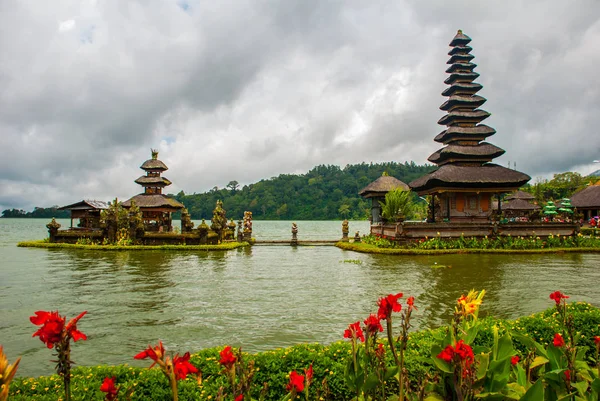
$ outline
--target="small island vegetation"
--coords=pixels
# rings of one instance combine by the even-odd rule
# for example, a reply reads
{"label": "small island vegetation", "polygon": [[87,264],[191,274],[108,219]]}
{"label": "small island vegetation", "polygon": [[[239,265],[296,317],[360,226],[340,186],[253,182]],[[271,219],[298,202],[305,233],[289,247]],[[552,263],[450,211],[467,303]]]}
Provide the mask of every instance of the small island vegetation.
{"label": "small island vegetation", "polygon": [[438,235],[434,237],[402,242],[396,241],[383,235],[372,234],[363,236],[359,241],[349,242],[339,242],[335,245],[341,249],[365,253],[408,255],[454,253],[546,253],[569,252],[600,252],[600,237],[595,236],[595,231],[589,230],[593,235],[586,235],[582,233],[572,236],[551,235],[543,238],[538,236],[522,237],[523,236],[472,237],[444,238]]}

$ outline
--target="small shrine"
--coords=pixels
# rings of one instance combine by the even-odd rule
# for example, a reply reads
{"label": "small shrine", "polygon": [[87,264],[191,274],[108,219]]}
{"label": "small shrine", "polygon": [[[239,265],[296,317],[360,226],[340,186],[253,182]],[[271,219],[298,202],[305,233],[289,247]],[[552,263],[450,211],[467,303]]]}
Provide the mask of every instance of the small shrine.
{"label": "small shrine", "polygon": [[169,168],[158,158],[158,150],[151,149],[151,159],[146,161],[139,167],[147,173],[134,181],[144,188],[144,192],[133,197],[121,204],[125,208],[131,208],[132,201],[141,209],[145,231],[166,232],[172,231],[172,213],[184,209],[184,205],[176,200],[167,196],[162,193],[164,187],[171,185],[171,181],[160,175]]}
{"label": "small shrine", "polygon": [[388,175],[384,171],[383,175],[359,191],[359,195],[365,198],[371,199],[371,223],[378,223],[382,221],[381,212],[381,204],[379,203],[385,200],[386,193],[397,188],[401,188],[406,190],[410,190],[408,185],[400,180]]}
{"label": "small shrine", "polygon": [[[71,223],[69,228],[73,229],[100,229],[100,219],[101,211],[108,209],[108,205],[105,201],[91,200],[81,200],[83,201],[60,207],[56,210],[69,210],[71,214],[70,219]],[[75,228],[74,224],[74,220],[78,219],[79,222]]]}
{"label": "small shrine", "polygon": [[437,122],[448,127],[433,139],[445,146],[432,154],[427,160],[439,166],[435,171],[409,183],[409,186],[421,196],[430,195],[431,222],[488,221],[492,212],[492,196],[514,191],[529,181],[530,177],[525,174],[490,162],[506,152],[502,149],[484,140],[496,133],[495,129],[480,123],[491,115],[480,108],[487,100],[477,94],[483,86],[473,81],[480,76],[473,70],[477,65],[471,62],[474,56],[470,54],[472,49],[469,45],[471,39],[459,30],[450,43],[448,77],[444,82],[450,86],[441,94],[449,98],[439,108],[448,113]]}

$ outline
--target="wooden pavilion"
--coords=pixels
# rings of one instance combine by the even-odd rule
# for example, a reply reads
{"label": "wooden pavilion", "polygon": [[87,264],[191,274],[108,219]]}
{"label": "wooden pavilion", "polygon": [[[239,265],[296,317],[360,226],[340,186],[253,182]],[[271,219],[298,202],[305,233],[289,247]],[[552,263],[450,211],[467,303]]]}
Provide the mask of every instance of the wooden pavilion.
{"label": "wooden pavilion", "polygon": [[[94,200],[83,200],[70,205],[60,207],[56,210],[69,210],[71,214],[70,219],[71,220],[70,229],[100,229],[100,217],[101,211],[107,209],[108,205],[106,202]],[[75,218],[80,220],[76,228],[73,226]]]}
{"label": "wooden pavilion", "polygon": [[381,222],[381,206],[379,202],[384,202],[386,193],[397,188],[401,188],[405,190],[410,190],[409,186],[405,183],[395,178],[384,173],[381,177],[372,182],[360,191],[359,190],[359,195],[365,198],[370,198],[372,203],[371,206],[371,223],[374,224]]}
{"label": "wooden pavilion", "polygon": [[158,150],[152,150],[152,158],[145,162],[139,167],[147,173],[134,181],[144,188],[144,192],[133,197],[121,204],[124,208],[130,208],[133,202],[140,208],[146,231],[168,232],[172,231],[172,213],[184,208],[184,205],[174,199],[167,196],[162,193],[162,189],[167,186],[171,185],[171,181],[160,175],[169,168],[163,162],[158,159]]}
{"label": "wooden pavilion", "polygon": [[571,198],[571,205],[576,208],[579,212],[583,213],[586,221],[595,216],[600,216],[600,183],[597,184],[591,185],[576,193]]}
{"label": "wooden pavilion", "polygon": [[444,82],[450,86],[442,94],[449,98],[439,108],[448,113],[437,122],[448,127],[433,139],[445,146],[431,155],[428,160],[439,166],[435,171],[411,182],[409,186],[420,195],[430,195],[430,213],[433,217],[432,222],[484,222],[490,219],[492,212],[492,196],[514,191],[529,181],[530,177],[526,174],[491,163],[493,159],[503,154],[504,150],[484,141],[488,137],[497,133],[493,128],[479,123],[490,116],[488,112],[478,108],[487,101],[476,93],[483,87],[473,81],[480,75],[472,70],[477,66],[471,62],[474,56],[470,54],[472,48],[468,45],[471,39],[459,30],[450,43],[450,58],[447,63],[451,66],[445,71],[450,75]]}

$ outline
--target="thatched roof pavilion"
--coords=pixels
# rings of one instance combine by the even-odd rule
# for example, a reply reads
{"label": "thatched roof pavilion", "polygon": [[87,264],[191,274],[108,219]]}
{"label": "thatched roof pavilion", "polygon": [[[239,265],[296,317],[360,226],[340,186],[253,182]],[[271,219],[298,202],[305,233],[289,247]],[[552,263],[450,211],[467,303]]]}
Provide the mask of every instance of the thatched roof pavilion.
{"label": "thatched roof pavilion", "polygon": [[397,188],[401,188],[405,190],[409,191],[410,187],[404,182],[384,173],[383,175],[359,191],[359,195],[365,198],[371,198],[372,205],[371,206],[371,219],[372,223],[377,223],[381,221],[381,207],[379,201],[383,202],[387,193]]}
{"label": "thatched roof pavilion", "polygon": [[400,187],[406,190],[410,190],[409,186],[405,183],[403,181],[399,180],[394,177],[386,175],[383,175],[374,181],[361,190],[359,191],[359,195],[366,198],[385,196],[386,193],[390,191]]}
{"label": "thatched roof pavilion", "polygon": [[532,200],[536,198],[533,195],[529,193],[524,191],[518,190],[507,197],[504,199],[509,200],[517,199],[526,200]]}
{"label": "thatched roof pavilion", "polygon": [[449,98],[439,108],[448,113],[437,122],[448,127],[433,139],[445,146],[432,154],[428,160],[439,166],[436,170],[412,182],[408,185],[420,195],[432,195],[430,203],[432,220],[461,221],[487,220],[492,210],[491,203],[492,195],[515,191],[531,179],[526,174],[491,163],[493,159],[503,154],[504,150],[492,144],[483,141],[497,132],[493,128],[480,123],[491,115],[487,111],[477,108],[485,103],[486,99],[476,94],[483,86],[473,81],[480,75],[472,70],[477,66],[471,62],[474,56],[470,54],[472,48],[468,45],[472,39],[459,30],[450,43],[448,77],[444,82],[450,86],[441,94]]}
{"label": "thatched roof pavilion", "polygon": [[600,184],[594,184],[596,185],[591,185],[580,191],[574,194],[571,198],[571,205],[579,210],[577,211],[583,212],[586,219],[590,219],[592,217],[600,215]]}
{"label": "thatched roof pavilion", "polygon": [[72,204],[60,207],[56,210],[68,210],[72,213],[70,218],[71,222],[70,228],[74,228],[73,223],[74,219],[79,219],[80,221],[78,228],[86,228],[88,229],[99,228],[100,215],[101,211],[108,208],[108,204],[104,201],[90,200],[83,200]]}
{"label": "thatched roof pavilion", "polygon": [[147,173],[134,181],[144,187],[144,192],[133,197],[122,203],[122,207],[130,208],[133,202],[140,208],[145,225],[146,230],[167,231],[171,231],[171,214],[184,208],[184,205],[174,199],[167,196],[162,193],[162,189],[167,186],[171,185],[171,181],[160,175],[169,168],[161,161],[157,159],[158,151],[152,149],[152,158],[144,162],[140,167]]}

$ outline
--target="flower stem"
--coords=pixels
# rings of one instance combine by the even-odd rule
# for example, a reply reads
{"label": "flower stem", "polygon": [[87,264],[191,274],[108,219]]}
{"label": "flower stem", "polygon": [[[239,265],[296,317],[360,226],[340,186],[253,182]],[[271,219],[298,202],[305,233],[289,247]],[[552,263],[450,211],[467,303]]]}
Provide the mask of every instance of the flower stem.
{"label": "flower stem", "polygon": [[397,355],[394,343],[393,335],[392,330],[392,319],[390,315],[386,320],[386,324],[388,340],[390,348],[396,364],[398,366],[400,365],[398,356]]}
{"label": "flower stem", "polygon": [[177,381],[175,377],[174,371],[171,371],[169,377],[172,393],[173,397],[173,401],[178,401],[178,394]]}

